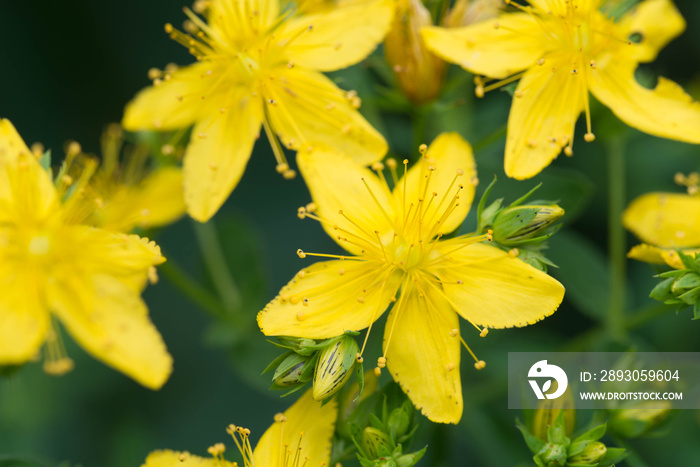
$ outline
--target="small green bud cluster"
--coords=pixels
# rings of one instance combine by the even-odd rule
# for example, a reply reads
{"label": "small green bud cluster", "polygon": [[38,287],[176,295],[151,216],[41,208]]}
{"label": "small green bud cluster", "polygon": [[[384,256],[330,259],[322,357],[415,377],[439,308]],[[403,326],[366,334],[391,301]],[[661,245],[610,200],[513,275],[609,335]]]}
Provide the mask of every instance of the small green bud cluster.
{"label": "small green bud cluster", "polygon": [[609,447],[599,440],[603,437],[606,431],[606,424],[600,425],[572,439],[567,436],[565,411],[560,410],[556,419],[547,429],[546,439],[542,439],[536,436],[523,425],[517,422],[518,427],[522,433],[527,445],[534,454],[533,460],[538,467],[584,467],[588,466],[611,467],[625,456],[624,449]]}
{"label": "small green bud cluster", "polygon": [[415,410],[411,402],[404,395],[402,404],[392,410],[388,410],[386,394],[381,412],[381,418],[373,413],[370,414],[368,426],[362,427],[356,424],[351,424],[351,436],[358,450],[357,456],[362,467],[410,467],[415,465],[424,455],[426,448],[415,452],[403,454],[403,447],[411,438],[417,428],[414,418]]}
{"label": "small green bud cluster", "polygon": [[685,269],[675,269],[656,276],[664,279],[651,290],[650,297],[666,304],[677,305],[679,310],[683,309],[689,306],[693,306],[694,314],[694,319],[700,319],[700,254],[696,257],[684,254],[681,250],[677,252]]}
{"label": "small green bud cluster", "polygon": [[523,196],[508,206],[503,206],[503,198],[499,199],[486,206],[487,200],[491,190],[495,184],[496,178],[486,189],[479,203],[477,213],[478,224],[477,233],[486,233],[488,229],[492,231],[492,244],[508,252],[540,270],[546,271],[548,265],[555,266],[543,255],[542,250],[546,248],[546,240],[559,230],[561,225],[554,225],[564,214],[564,210],[553,201],[538,201],[531,204],[522,204],[538,189],[540,184]]}
{"label": "small green bud cluster", "polygon": [[347,332],[340,336],[319,341],[304,338],[288,337],[278,337],[275,345],[287,351],[278,357],[269,364],[263,373],[274,370],[272,389],[287,389],[289,394],[303,388],[308,382],[313,380],[313,387],[312,394],[315,400],[328,401],[345,385],[352,375],[353,368],[355,370],[360,388],[360,394],[362,393],[364,377],[363,366],[358,356],[358,346],[354,336],[359,333]]}

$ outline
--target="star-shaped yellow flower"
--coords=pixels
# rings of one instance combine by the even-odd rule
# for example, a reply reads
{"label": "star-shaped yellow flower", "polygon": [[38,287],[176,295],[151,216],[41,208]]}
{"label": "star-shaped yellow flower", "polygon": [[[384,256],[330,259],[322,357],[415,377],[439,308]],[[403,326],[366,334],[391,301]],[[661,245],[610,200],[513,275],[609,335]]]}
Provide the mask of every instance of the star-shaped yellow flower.
{"label": "star-shaped yellow flower", "polygon": [[[695,194],[655,192],[642,195],[632,201],[623,214],[623,225],[644,242],[632,248],[628,254],[630,258],[656,264],[666,264],[677,269],[683,269],[684,265],[675,250],[679,250],[688,255],[695,256],[700,250],[700,197],[697,192],[697,185],[700,181],[698,174],[691,174],[688,178],[695,178],[695,184],[689,185],[689,190]],[[682,174],[678,174],[677,179],[686,180]]]}
{"label": "star-shaped yellow flower", "polygon": [[530,5],[524,6],[506,1],[521,12],[503,13],[497,18],[459,29],[425,28],[422,32],[428,47],[440,56],[476,74],[503,80],[486,86],[481,78],[477,78],[477,94],[520,79],[509,115],[505,155],[505,171],[508,176],[523,180],[536,175],[563,151],[571,156],[575,123],[582,111],[586,114],[587,132],[584,139],[591,142],[594,138],[590,120],[589,91],[627,124],[649,134],[696,144],[700,143],[700,106],[675,83],[660,77],[655,89],[647,89],[636,81],[634,74],[638,64],[654,60],[660,49],[685,29],[685,22],[670,0],[645,0],[616,22],[598,10],[601,0],[529,0]]}
{"label": "star-shaped yellow flower", "polygon": [[337,70],[355,64],[367,56],[383,38],[391,22],[393,7],[392,0],[360,0],[341,3],[340,7],[319,13],[305,14],[300,10],[285,8],[286,3],[279,0],[214,0],[209,2],[208,23],[188,10],[190,36],[166,26],[172,38],[186,46],[197,59],[197,63],[156,78],[153,86],[143,91],[126,107],[123,124],[127,130],[168,130],[194,126],[184,160],[184,178],[185,198],[189,214],[197,220],[205,221],[215,214],[237,184],[242,175],[262,124],[275,152],[279,171],[289,177],[293,176],[274,132],[286,147],[295,150],[309,142],[323,142],[356,158],[360,163],[369,164],[381,158],[387,151],[386,140],[359,114],[360,99],[354,91],[344,92],[320,72]]}
{"label": "star-shaped yellow flower", "polygon": [[171,373],[172,361],[159,334],[148,317],[148,311],[140,295],[154,266],[164,261],[158,246],[144,238],[101,230],[81,223],[85,214],[84,201],[80,200],[87,180],[64,181],[58,190],[8,120],[0,120],[0,282],[3,292],[0,298],[0,365],[20,365],[32,359],[45,343],[45,369],[51,373],[61,373],[69,370],[73,364],[66,356],[56,322],[60,321],[75,340],[94,356],[146,386],[155,389],[163,385]]}
{"label": "star-shaped yellow flower", "polygon": [[[302,270],[258,316],[259,326],[265,335],[285,335],[312,338],[326,338],[370,327],[393,302],[384,333],[384,356],[379,359],[378,368],[385,366],[418,408],[434,422],[456,423],[461,419],[463,405],[460,377],[460,336],[458,315],[467,320],[485,337],[488,328],[500,328],[532,324],[553,313],[563,299],[564,287],[551,277],[503,251],[482,242],[487,236],[459,236],[445,241],[441,237],[459,228],[469,211],[477,181],[471,147],[458,134],[439,135],[419,162],[398,180],[395,161],[389,161],[395,188],[389,189],[380,164],[374,164],[376,174],[326,147],[299,152],[298,163],[316,206],[300,209],[299,216],[318,219],[330,236],[349,252],[348,256],[325,255],[336,259],[316,263]],[[479,370],[486,365],[472,354]],[[299,257],[316,255],[298,250]]]}
{"label": "star-shaped yellow flower", "polygon": [[[331,441],[337,416],[337,401],[332,401],[322,406],[312,398],[311,391],[307,391],[303,396],[284,413],[275,416],[275,422],[263,435],[254,450],[249,441],[250,430],[230,425],[226,430],[234,439],[243,457],[244,467],[320,467],[330,465]],[[221,442],[208,449],[213,458],[204,458],[184,452],[165,450],[151,452],[142,467],[237,467],[237,463],[226,461],[223,455],[226,448]]]}

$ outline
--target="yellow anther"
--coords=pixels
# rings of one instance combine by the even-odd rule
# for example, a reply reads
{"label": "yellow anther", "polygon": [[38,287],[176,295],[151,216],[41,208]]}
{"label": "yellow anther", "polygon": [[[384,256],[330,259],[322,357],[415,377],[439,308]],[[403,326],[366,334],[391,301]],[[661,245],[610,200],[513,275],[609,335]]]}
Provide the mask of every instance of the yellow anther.
{"label": "yellow anther", "polygon": [[77,142],[76,141],[73,141],[69,142],[66,148],[66,154],[74,156],[81,153],[82,151],[81,145]]}
{"label": "yellow anther", "polygon": [[484,328],[480,333],[480,337],[486,337],[489,331],[488,328]]}
{"label": "yellow anther", "polygon": [[294,295],[292,296],[291,296],[289,300],[292,305],[295,305],[299,303],[300,302],[300,298],[298,296]]}
{"label": "yellow anther", "polygon": [[475,89],[475,94],[477,98],[483,98],[485,93],[485,90],[483,85],[477,85]]}
{"label": "yellow anther", "polygon": [[375,367],[374,370],[375,375],[378,377],[382,376],[381,375],[381,369],[379,367]]}
{"label": "yellow anther", "polygon": [[486,234],[487,238],[487,239],[489,242],[493,241],[493,230],[489,229]]}
{"label": "yellow anther", "polygon": [[178,459],[181,462],[183,462],[187,460],[189,456],[189,454],[188,452],[184,452],[179,454]]}
{"label": "yellow anther", "polygon": [[459,170],[458,168],[456,172],[458,176],[463,176],[464,174],[464,170],[460,168]]}
{"label": "yellow anther", "polygon": [[395,169],[397,166],[397,161],[393,158],[389,158],[386,160],[386,164],[389,169]]}
{"label": "yellow anther", "polygon": [[540,66],[541,66],[545,64],[545,59],[543,58],[541,58],[536,61],[536,64]]}
{"label": "yellow anther", "polygon": [[290,169],[288,164],[286,163],[281,163],[276,166],[276,171],[281,174],[282,174]]}
{"label": "yellow anther", "polygon": [[315,203],[311,202],[306,205],[306,209],[308,213],[312,213],[316,211],[317,210],[317,206]]}
{"label": "yellow anther", "polygon": [[428,148],[426,144],[421,144],[419,147],[419,152],[423,155],[427,152],[427,148]]}
{"label": "yellow anther", "polygon": [[590,67],[594,69],[597,67],[596,61],[595,60],[591,60],[590,63]]}
{"label": "yellow anther", "polygon": [[230,424],[226,427],[226,431],[229,435],[233,435],[236,431],[236,425],[232,424]]}
{"label": "yellow anther", "polygon": [[298,254],[299,258],[303,259],[307,256],[306,255],[301,248],[297,250],[297,256]]}
{"label": "yellow anther", "polygon": [[274,417],[274,421],[278,423],[283,423],[287,421],[287,420],[286,416],[282,413],[277,413]]}
{"label": "yellow anther", "polygon": [[66,185],[71,186],[74,181],[72,177],[66,174],[61,177],[61,181]]}
{"label": "yellow anther", "polygon": [[361,354],[359,353],[357,353],[356,356],[356,361],[359,363],[363,363],[364,360]]}
{"label": "yellow anther", "polygon": [[151,285],[158,283],[159,278],[156,267],[155,266],[151,266],[148,271],[148,280]]}
{"label": "yellow anther", "polygon": [[482,360],[478,360],[474,365],[474,367],[478,370],[479,370],[483,369],[486,365],[486,363]]}
{"label": "yellow anther", "polygon": [[587,142],[591,142],[595,140],[595,136],[594,134],[589,132],[584,135],[584,140]]}
{"label": "yellow anther", "polygon": [[298,321],[302,321],[306,319],[306,315],[303,311],[299,311],[296,316],[296,317]]}
{"label": "yellow anther", "polygon": [[358,297],[357,300],[357,302],[361,304],[365,303],[365,299],[362,297]]}
{"label": "yellow anther", "polygon": [[377,361],[377,366],[380,368],[384,368],[386,367],[386,363],[387,361],[385,357],[379,357]]}
{"label": "yellow anther", "polygon": [[166,23],[164,27],[164,29],[167,34],[171,34],[174,30],[174,29],[171,23]]}
{"label": "yellow anther", "polygon": [[518,98],[522,98],[523,96],[523,92],[520,90],[516,90],[514,93],[514,97]]}
{"label": "yellow anther", "polygon": [[384,164],[381,162],[376,162],[372,164],[371,168],[375,171],[380,171],[384,169]]}
{"label": "yellow anther", "polygon": [[447,372],[452,371],[456,368],[454,363],[450,362],[451,363],[446,364],[446,367],[445,365]]}
{"label": "yellow anther", "polygon": [[519,255],[519,251],[517,248],[513,248],[508,252],[509,256],[510,256],[514,258],[518,256]]}
{"label": "yellow anther", "polygon": [[161,147],[161,151],[163,155],[170,155],[174,154],[175,150],[174,146],[170,144],[166,144]]}
{"label": "yellow anther", "polygon": [[309,304],[309,299],[306,297],[304,297],[302,301],[303,306],[308,306]]}
{"label": "yellow anther", "polygon": [[153,80],[157,79],[161,77],[162,77],[162,71],[157,68],[150,68],[148,71],[148,79]]}
{"label": "yellow anther", "polygon": [[457,337],[459,334],[459,330],[457,329],[452,329],[449,334],[450,334],[451,337]]}
{"label": "yellow anther", "polygon": [[343,276],[345,272],[344,268],[342,268],[338,270],[338,274],[342,276],[342,274]]}
{"label": "yellow anther", "polygon": [[564,148],[564,152],[567,157],[569,157],[573,156],[573,151],[571,146],[568,146]]}
{"label": "yellow anther", "polygon": [[304,207],[299,207],[298,210],[297,215],[299,219],[305,219],[306,215],[306,208]]}

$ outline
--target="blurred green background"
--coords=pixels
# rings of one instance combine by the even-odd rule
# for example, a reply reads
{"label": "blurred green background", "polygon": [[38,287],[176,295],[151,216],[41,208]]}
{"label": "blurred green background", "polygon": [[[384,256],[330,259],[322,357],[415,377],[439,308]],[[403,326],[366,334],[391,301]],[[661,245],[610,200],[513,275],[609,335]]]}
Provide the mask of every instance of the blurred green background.
{"label": "blurred green background", "polygon": [[[301,178],[286,182],[274,170],[275,162],[265,138],[259,141],[242,182],[215,219],[231,271],[246,294],[243,316],[249,327],[239,330],[213,319],[184,298],[166,277],[144,293],[154,320],[176,362],[171,379],[159,393],[147,390],[88,356],[68,339],[68,353],[77,363],[74,371],[59,379],[43,374],[40,364],[30,364],[10,378],[0,379],[0,466],[4,455],[23,455],[53,466],[66,460],[70,465],[118,467],[138,466],[152,449],[171,448],[205,455],[207,446],[227,438],[223,428],[231,422],[250,428],[256,440],[279,413],[293,401],[266,390],[270,378],[258,374],[276,353],[254,326],[254,316],[305,263],[294,254],[297,248],[331,252],[339,249],[314,221],[299,221],[295,209],[310,200]],[[561,269],[550,271],[568,287],[565,302],[551,318],[528,328],[493,332],[484,340],[465,328],[464,338],[489,366],[479,373],[466,360],[462,366],[465,410],[459,426],[436,426],[423,419],[416,446],[431,444],[422,466],[496,466],[529,465],[531,456],[513,422],[522,413],[507,410],[505,374],[508,351],[639,349],[661,351],[700,351],[700,323],[690,322],[691,312],[664,311],[646,296],[655,283],[651,266],[628,262],[628,315],[640,322],[640,311],[659,315],[630,329],[628,342],[610,342],[599,328],[606,310],[609,285],[606,254],[607,204],[605,149],[603,142],[583,143],[583,128],[578,127],[574,158],[560,158],[538,178],[524,182],[507,181],[502,172],[503,137],[489,145],[482,141],[505,123],[511,97],[496,90],[477,102],[465,73],[453,67],[449,76],[457,84],[429,119],[422,140],[427,143],[442,129],[457,130],[475,146],[482,191],[495,173],[500,177],[492,196],[512,201],[540,181],[546,183],[536,198],[559,199],[567,212],[564,229],[552,239],[549,256]],[[59,155],[66,140],[77,139],[86,151],[99,153],[99,136],[106,123],[120,121],[124,104],[148,82],[146,72],[151,66],[163,67],[167,62],[190,63],[190,56],[163,32],[164,23],[182,24],[181,3],[163,0],[67,1],[4,0],[0,2],[0,116],[11,120],[28,144],[39,141]],[[700,170],[699,147],[663,140],[622,128],[626,137],[627,202],[645,191],[683,191],[673,184],[673,173]],[[662,75],[679,82],[700,100],[700,1],[680,0],[676,4],[689,24],[688,30],[664,49],[656,62],[642,67],[640,77]],[[697,465],[700,412],[685,410],[674,415],[658,437],[629,442],[639,460],[631,459],[629,466]],[[382,85],[372,85],[380,75],[367,63],[333,75],[344,89],[359,89],[365,114],[385,133],[395,154],[416,157],[410,118],[381,110]],[[155,234],[166,255],[182,266],[192,277],[210,286],[191,221],[185,219]],[[619,126],[607,109],[594,105],[593,129],[597,134]],[[468,232],[476,226],[471,214],[461,231]],[[580,420],[591,415],[579,411]]]}

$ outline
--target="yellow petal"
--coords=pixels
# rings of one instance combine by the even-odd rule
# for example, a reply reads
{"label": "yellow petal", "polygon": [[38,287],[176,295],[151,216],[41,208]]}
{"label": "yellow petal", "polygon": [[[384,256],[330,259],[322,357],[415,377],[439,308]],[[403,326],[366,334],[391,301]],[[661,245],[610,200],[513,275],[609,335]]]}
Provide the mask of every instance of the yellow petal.
{"label": "yellow petal", "polygon": [[155,171],[148,176],[136,187],[126,187],[122,195],[109,200],[105,206],[99,223],[99,227],[109,230],[128,232],[137,226],[143,228],[159,227],[172,223],[184,215],[185,210],[182,169],[174,167],[163,167]]}
{"label": "yellow petal", "polygon": [[0,119],[0,222],[8,215],[25,219],[30,213],[37,218],[43,218],[53,208],[56,201],[56,195],[54,186],[50,176],[40,165],[36,158],[28,148],[10,121],[6,119]]}
{"label": "yellow petal", "polygon": [[219,460],[212,458],[204,458],[190,454],[187,452],[182,452],[166,450],[159,450],[150,453],[141,467],[236,467],[235,463]]}
{"label": "yellow petal", "polygon": [[633,42],[626,53],[632,59],[643,62],[653,61],[663,47],[674,38],[681,34],[685,30],[686,22],[671,0],[647,0],[638,4],[621,19],[619,25],[625,38],[629,37],[634,34],[641,34],[639,43]]}
{"label": "yellow petal", "polygon": [[407,394],[415,406],[431,421],[441,423],[458,423],[461,418],[463,407],[460,373],[460,337],[452,337],[449,332],[459,328],[458,316],[443,297],[436,293],[430,286],[426,285],[424,289],[412,288],[408,290],[402,290],[400,301],[390,312],[385,329],[384,344],[388,368],[394,379]]}
{"label": "yellow petal", "polygon": [[[567,11],[570,7],[568,2],[562,2],[558,0],[528,0],[528,3],[537,8],[543,13],[555,14],[561,16],[566,16]],[[577,0],[575,4],[576,14],[583,16],[587,13],[598,9],[601,0]]]}
{"label": "yellow petal", "polygon": [[[367,241],[374,239],[375,231],[382,235],[393,234],[393,211],[391,197],[387,186],[379,181],[376,175],[341,153],[321,145],[316,145],[312,151],[304,150],[300,151],[297,158],[297,163],[311,194],[312,198],[318,209],[317,214],[326,221],[321,224],[327,233],[344,248],[354,254],[360,254],[366,246]],[[356,237],[366,238],[366,242]]]}
{"label": "yellow petal", "polygon": [[349,259],[328,261],[315,263],[296,275],[265,308],[258,315],[258,324],[264,335],[285,335],[317,339],[338,336],[349,330],[356,331],[362,330],[378,319],[388,306],[398,287],[401,279],[401,274],[396,272],[390,275],[385,267],[380,269],[375,263]]}
{"label": "yellow petal", "polygon": [[388,31],[393,17],[393,0],[358,0],[353,2],[348,2],[327,12],[302,16],[289,22],[282,34],[281,40],[289,39],[291,43],[287,48],[288,56],[297,64],[306,68],[322,71],[334,71],[357,63],[367,57],[380,43]]}
{"label": "yellow petal", "polygon": [[664,264],[665,262],[663,254],[664,250],[658,247],[646,244],[640,244],[631,248],[627,255],[628,258],[634,259],[645,262],[655,264]]}
{"label": "yellow petal", "polygon": [[496,78],[504,78],[533,65],[541,56],[546,44],[546,37],[534,17],[525,13],[502,14],[496,19],[489,19],[473,25],[461,28],[426,27],[421,29],[422,36],[428,48],[443,59],[461,66],[470,72]]}
{"label": "yellow petal", "polygon": [[443,289],[461,316],[475,324],[492,328],[520,327],[537,322],[554,313],[563,299],[564,287],[552,277],[499,249],[482,243],[475,243],[455,251],[460,245],[460,238],[439,243],[436,249],[452,259],[435,267],[431,271],[444,283]]}
{"label": "yellow petal", "polygon": [[[49,322],[49,314],[40,298],[43,292],[32,278],[24,274],[13,271],[2,270],[0,281],[0,288],[4,291],[0,296],[0,366],[5,365],[21,364],[31,359],[39,350],[45,338]],[[2,244],[2,234],[0,230],[0,244]],[[0,253],[0,260],[5,263],[4,259]]]}
{"label": "yellow petal", "polygon": [[169,80],[163,79],[159,85],[150,86],[139,92],[133,100],[127,104],[122,122],[123,127],[128,131],[149,130],[172,130],[189,126],[209,112],[215,111],[214,107],[216,103],[209,99],[201,99],[206,96],[216,78],[216,73],[211,73],[211,63],[203,62],[184,67],[172,73]]}
{"label": "yellow petal", "polygon": [[572,74],[572,68],[565,57],[550,56],[546,58],[546,65],[533,67],[525,73],[516,90],[522,92],[522,97],[514,97],[509,117],[505,157],[505,171],[507,176],[518,179],[530,178],[537,174],[549,164],[573,138],[575,123],[583,107],[583,99],[588,97],[587,92],[582,82],[584,73]]}
{"label": "yellow petal", "polygon": [[[430,145],[424,157],[408,171],[406,182],[406,202],[416,202],[421,199],[429,207],[422,209],[423,219],[435,221],[439,221],[448,207],[455,194],[459,193],[458,206],[441,222],[440,233],[450,233],[461,225],[469,212],[478,180],[471,146],[458,133],[442,133]],[[402,178],[393,191],[395,202],[399,206],[404,200],[404,182]],[[433,200],[429,201],[432,196]]]}
{"label": "yellow petal", "polygon": [[647,193],[633,200],[623,214],[623,223],[625,227],[646,243],[662,247],[685,247],[700,246],[700,197],[674,193]]}
{"label": "yellow petal", "polygon": [[[676,269],[686,269],[681,259],[676,250],[665,249],[665,250],[661,249],[661,255],[665,263],[669,266]],[[694,257],[700,252],[700,248],[691,248],[689,249],[682,249],[681,252],[688,256]]]}
{"label": "yellow petal", "polygon": [[286,422],[276,422],[265,432],[255,448],[254,456],[255,466],[276,467],[285,467],[284,456],[291,452],[290,459],[299,454],[300,459],[305,459],[305,465],[312,466],[321,466],[329,464],[331,451],[331,438],[333,434],[338,411],[336,399],[332,400],[323,406],[313,399],[309,390],[290,407],[284,414],[286,418]]}
{"label": "yellow petal", "polygon": [[110,276],[93,276],[84,278],[74,277],[61,278],[49,284],[48,293],[51,308],[75,340],[88,352],[105,363],[124,373],[148,388],[159,389],[167,380],[172,370],[172,358],[167,351],[160,335],[148,317],[148,311],[139,294],[118,279]]}
{"label": "yellow petal", "polygon": [[238,45],[249,43],[267,32],[275,23],[278,19],[279,13],[279,0],[215,0],[210,2],[208,18],[209,24],[214,31],[216,37],[219,42]]}
{"label": "yellow petal", "polygon": [[298,150],[307,143],[312,144],[320,142],[348,155],[361,164],[368,165],[382,158],[386,153],[388,148],[385,140],[362,116],[352,103],[359,99],[356,95],[348,94],[340,89],[329,79],[320,73],[296,67],[292,69],[285,67],[277,72],[279,76],[269,83],[268,91],[267,112],[274,130],[288,148]]}
{"label": "yellow petal", "polygon": [[656,88],[652,90],[643,87],[637,83],[634,74],[637,64],[629,60],[622,60],[617,56],[610,56],[604,61],[599,62],[596,70],[592,70],[590,81],[590,89],[597,99],[609,107],[625,123],[644,132],[657,136],[696,144],[700,144],[700,104],[687,95],[679,85],[660,76]]}
{"label": "yellow petal", "polygon": [[251,153],[255,141],[258,136],[263,116],[260,100],[241,87],[231,89],[231,96],[225,102],[234,102],[222,113],[218,112],[196,124],[192,132],[192,136],[184,157],[184,180],[185,202],[190,216],[201,222],[205,222],[212,217],[226,200],[241,178]]}

